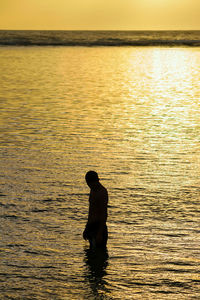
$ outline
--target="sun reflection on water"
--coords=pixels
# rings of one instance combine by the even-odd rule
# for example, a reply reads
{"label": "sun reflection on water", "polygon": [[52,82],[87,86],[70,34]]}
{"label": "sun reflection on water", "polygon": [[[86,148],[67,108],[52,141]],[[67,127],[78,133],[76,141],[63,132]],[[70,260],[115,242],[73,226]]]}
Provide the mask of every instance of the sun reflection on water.
{"label": "sun reflection on water", "polygon": [[[21,293],[31,293],[27,297],[41,299],[50,297],[83,298],[105,297],[105,299],[130,298],[138,294],[142,298],[150,299],[169,294],[174,297],[183,291],[195,297],[197,293],[198,271],[198,248],[199,226],[198,219],[200,164],[199,155],[200,135],[199,70],[200,60],[199,49],[192,50],[187,48],[164,48],[116,47],[115,49],[107,47],[86,48],[82,47],[31,47],[26,49],[1,49],[2,72],[7,75],[0,77],[0,92],[2,96],[0,121],[3,129],[1,133],[2,143],[1,162],[2,172],[1,193],[2,224],[6,233],[3,247],[7,251],[4,257],[5,264],[3,271],[7,277],[6,288],[11,297]],[[109,231],[108,250],[97,263],[96,258],[85,249],[81,234],[87,218],[88,200],[88,190],[84,181],[84,175],[89,168],[97,170],[110,195],[108,224]],[[10,57],[14,57],[9,72]]]}

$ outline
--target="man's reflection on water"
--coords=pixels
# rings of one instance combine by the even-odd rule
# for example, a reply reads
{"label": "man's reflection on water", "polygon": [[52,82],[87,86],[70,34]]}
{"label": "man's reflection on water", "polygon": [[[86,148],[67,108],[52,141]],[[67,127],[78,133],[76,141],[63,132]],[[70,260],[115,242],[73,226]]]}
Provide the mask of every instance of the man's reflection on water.
{"label": "man's reflection on water", "polygon": [[85,276],[90,285],[92,293],[94,297],[97,297],[103,294],[108,291],[106,284],[105,276],[107,275],[106,269],[108,265],[108,261],[109,257],[108,253],[107,248],[103,249],[95,249],[95,251],[89,248],[84,250],[85,254],[84,261],[86,265],[86,271]]}

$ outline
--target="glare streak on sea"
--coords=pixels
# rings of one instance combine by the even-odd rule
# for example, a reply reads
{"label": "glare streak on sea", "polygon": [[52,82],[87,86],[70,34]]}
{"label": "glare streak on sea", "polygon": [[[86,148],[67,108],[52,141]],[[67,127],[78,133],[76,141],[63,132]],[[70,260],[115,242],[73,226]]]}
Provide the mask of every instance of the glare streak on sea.
{"label": "glare streak on sea", "polygon": [[[200,67],[200,48],[176,47],[52,47],[12,47],[0,47],[0,136],[1,140],[0,209],[1,242],[0,251],[0,299],[182,299],[199,299],[200,278],[199,274],[200,252],[199,209],[200,179],[200,118],[200,94],[199,89]],[[110,194],[108,223],[109,235],[107,253],[91,253],[86,242],[81,237],[87,217],[89,191],[84,181],[84,174],[90,169],[96,170]]]}

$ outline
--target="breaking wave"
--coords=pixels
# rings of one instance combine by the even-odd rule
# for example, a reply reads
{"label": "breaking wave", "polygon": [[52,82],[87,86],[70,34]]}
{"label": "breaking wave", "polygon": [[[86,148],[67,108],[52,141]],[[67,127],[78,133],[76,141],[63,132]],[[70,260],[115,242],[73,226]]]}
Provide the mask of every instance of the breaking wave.
{"label": "breaking wave", "polygon": [[0,31],[0,46],[83,46],[87,47],[104,46],[168,46],[170,47],[177,46],[200,47],[200,31],[176,32],[147,32],[110,31],[104,32],[106,31]]}

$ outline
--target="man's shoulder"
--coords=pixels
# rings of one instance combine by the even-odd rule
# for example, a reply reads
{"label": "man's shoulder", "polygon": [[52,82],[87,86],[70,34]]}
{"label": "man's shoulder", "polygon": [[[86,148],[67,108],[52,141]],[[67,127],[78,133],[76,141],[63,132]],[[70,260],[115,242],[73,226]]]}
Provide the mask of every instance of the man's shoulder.
{"label": "man's shoulder", "polygon": [[106,199],[108,198],[108,192],[106,188],[102,185],[99,187],[99,189],[92,191],[91,194],[92,198],[94,198],[98,200],[99,199],[103,199],[101,198]]}
{"label": "man's shoulder", "polygon": [[101,201],[103,198],[107,203],[108,199],[108,191],[107,190],[103,185],[99,191],[99,195],[98,195],[100,199],[101,197]]}
{"label": "man's shoulder", "polygon": [[104,193],[108,194],[106,193],[108,193],[106,188],[102,185],[101,184],[101,189],[100,187],[99,192]]}

